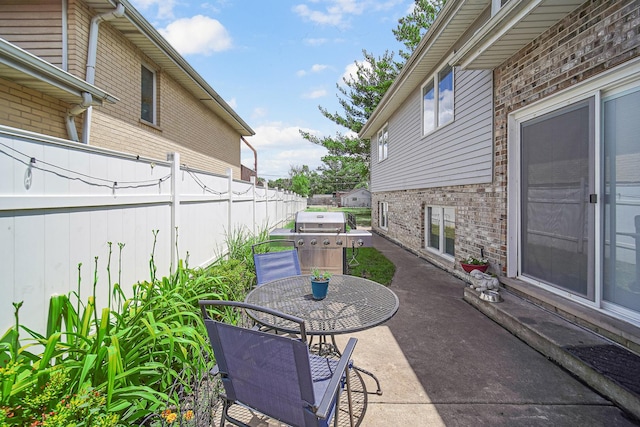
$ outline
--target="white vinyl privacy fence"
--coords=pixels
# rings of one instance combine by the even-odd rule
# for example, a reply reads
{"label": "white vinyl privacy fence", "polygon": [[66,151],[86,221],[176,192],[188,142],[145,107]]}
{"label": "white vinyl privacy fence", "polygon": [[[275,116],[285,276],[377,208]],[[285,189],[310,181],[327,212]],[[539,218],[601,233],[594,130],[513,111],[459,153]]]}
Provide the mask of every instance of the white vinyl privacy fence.
{"label": "white vinyl privacy fence", "polygon": [[[149,259],[153,250],[158,277],[167,276],[180,259],[188,258],[189,266],[206,266],[225,253],[228,233],[255,234],[260,231],[280,226],[306,207],[306,199],[291,193],[261,187],[234,179],[230,170],[227,176],[204,173],[181,166],[178,153],[169,154],[167,162],[159,162],[21,131],[0,127],[0,309],[0,336],[13,322],[13,302],[24,302],[20,314],[22,323],[40,332],[44,332],[50,295],[80,290],[84,301],[92,294],[94,281],[97,276],[97,305],[106,305],[109,283],[119,283],[129,297],[133,283],[150,279]],[[110,279],[106,268],[110,257]]]}

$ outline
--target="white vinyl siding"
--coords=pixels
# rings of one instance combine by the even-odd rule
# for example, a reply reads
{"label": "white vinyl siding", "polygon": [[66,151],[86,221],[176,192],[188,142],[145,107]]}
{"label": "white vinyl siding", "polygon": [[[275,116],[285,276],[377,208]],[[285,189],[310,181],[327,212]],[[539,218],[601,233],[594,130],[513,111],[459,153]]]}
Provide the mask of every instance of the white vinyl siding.
{"label": "white vinyl siding", "polygon": [[[444,127],[436,130],[426,136],[422,136],[422,88],[418,87],[388,121],[389,134],[393,136],[393,155],[382,163],[372,162],[371,169],[371,189],[376,192],[473,184],[490,183],[492,179],[493,165],[492,125],[493,121],[492,94],[492,72],[484,70],[462,71],[455,69],[455,120]],[[372,156],[378,153],[376,144],[372,148]]]}

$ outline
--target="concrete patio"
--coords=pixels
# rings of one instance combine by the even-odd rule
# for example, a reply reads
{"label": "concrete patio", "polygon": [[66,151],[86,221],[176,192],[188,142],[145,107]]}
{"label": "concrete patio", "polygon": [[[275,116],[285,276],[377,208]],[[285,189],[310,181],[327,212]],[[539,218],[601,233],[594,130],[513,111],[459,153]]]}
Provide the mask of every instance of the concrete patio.
{"label": "concrete patio", "polygon": [[[375,384],[367,375],[362,375],[367,391],[366,396],[356,391],[357,410],[360,425],[369,427],[392,426],[637,426],[637,420],[570,373],[508,331],[474,306],[473,295],[469,295],[465,283],[380,236],[373,235],[373,245],[398,267],[391,286],[400,299],[399,313],[384,325],[355,334],[359,340],[354,355],[355,364],[376,373],[384,393],[380,396],[375,394]],[[502,311],[502,316],[507,316],[510,310],[522,310],[521,302],[511,300],[516,297],[505,294],[505,303],[493,304],[492,309]],[[549,324],[543,317],[551,314],[541,309],[526,312],[531,324]],[[250,424],[262,426],[279,424],[253,417]],[[342,416],[340,426],[348,425],[347,418]],[[339,346],[345,342],[347,337],[338,337]],[[576,339],[578,332],[572,331],[571,339]],[[355,381],[355,390],[362,385]]]}

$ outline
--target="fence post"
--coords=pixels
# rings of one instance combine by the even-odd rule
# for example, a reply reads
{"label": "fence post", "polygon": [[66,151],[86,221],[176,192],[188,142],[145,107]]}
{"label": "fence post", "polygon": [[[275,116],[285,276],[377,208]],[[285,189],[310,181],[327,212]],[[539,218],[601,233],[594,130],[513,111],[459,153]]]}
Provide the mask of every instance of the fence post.
{"label": "fence post", "polygon": [[275,226],[281,225],[280,224],[280,216],[279,212],[280,198],[280,188],[276,186],[275,193]]}
{"label": "fence post", "polygon": [[270,231],[271,227],[270,228],[269,217],[269,206],[268,208],[269,200],[269,190],[268,183],[265,179],[264,183],[265,193],[265,219],[267,230]]}
{"label": "fence post", "polygon": [[230,168],[227,169],[228,181],[228,214],[227,223],[228,225],[227,229],[227,233],[231,233],[232,221],[232,215],[233,193],[233,170]]}
{"label": "fence post", "polygon": [[252,195],[253,193],[252,202],[252,215],[253,221],[252,219],[253,229],[253,234],[255,237],[257,232],[256,225],[257,216],[256,213],[256,205],[257,207],[256,198],[256,176],[250,176],[250,181],[252,185]]}
{"label": "fence post", "polygon": [[177,235],[180,223],[180,180],[180,154],[177,152],[167,154],[167,160],[171,162],[171,228],[170,233],[171,237],[170,258],[171,262],[170,267],[170,274],[173,274],[177,269],[179,259],[179,255],[177,252]]}

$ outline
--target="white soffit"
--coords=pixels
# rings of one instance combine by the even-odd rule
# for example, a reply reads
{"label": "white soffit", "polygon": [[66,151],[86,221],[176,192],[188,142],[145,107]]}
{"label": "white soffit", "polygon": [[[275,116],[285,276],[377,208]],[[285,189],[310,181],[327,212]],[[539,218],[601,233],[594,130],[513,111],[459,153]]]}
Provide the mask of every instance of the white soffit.
{"label": "white soffit", "polygon": [[457,52],[451,62],[465,69],[494,69],[582,4],[585,0],[510,0]]}

